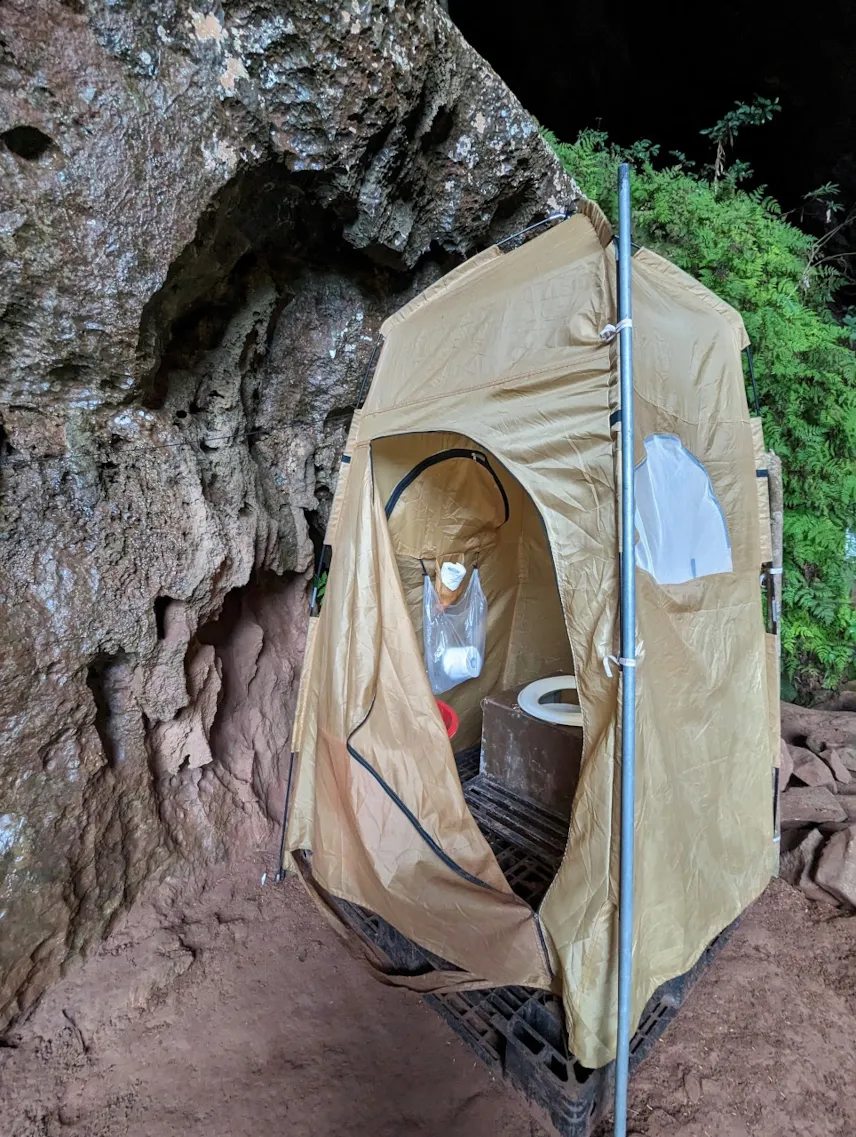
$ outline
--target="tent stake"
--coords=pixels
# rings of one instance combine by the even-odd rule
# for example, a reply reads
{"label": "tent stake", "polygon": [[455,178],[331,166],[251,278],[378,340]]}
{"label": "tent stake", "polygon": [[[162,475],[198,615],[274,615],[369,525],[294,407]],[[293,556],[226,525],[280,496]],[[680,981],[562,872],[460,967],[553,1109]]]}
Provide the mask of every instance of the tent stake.
{"label": "tent stake", "polygon": [[636,612],[635,556],[634,429],[631,282],[632,259],[630,171],[627,163],[620,165],[618,175],[619,219],[618,264],[619,369],[621,420],[621,517],[620,606],[622,708],[621,719],[621,788],[617,1042],[615,1067],[614,1137],[626,1137],[632,990],[634,852],[635,822]]}

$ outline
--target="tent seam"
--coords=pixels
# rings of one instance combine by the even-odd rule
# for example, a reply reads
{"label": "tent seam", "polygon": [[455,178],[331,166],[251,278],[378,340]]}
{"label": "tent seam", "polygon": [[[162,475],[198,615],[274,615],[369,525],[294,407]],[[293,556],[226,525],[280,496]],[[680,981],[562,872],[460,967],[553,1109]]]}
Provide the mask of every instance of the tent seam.
{"label": "tent seam", "polygon": [[[566,370],[556,370],[556,365],[549,365],[538,369],[510,374],[498,379],[468,387],[456,388],[451,394],[436,396],[427,396],[421,399],[392,404],[376,410],[364,411],[365,419],[403,409],[420,406],[431,403],[441,403],[446,399],[483,390],[488,390],[505,385],[510,383],[537,377],[555,372],[556,377],[567,376],[573,372]],[[593,354],[600,348],[606,346],[599,341],[592,344],[591,350]]]}

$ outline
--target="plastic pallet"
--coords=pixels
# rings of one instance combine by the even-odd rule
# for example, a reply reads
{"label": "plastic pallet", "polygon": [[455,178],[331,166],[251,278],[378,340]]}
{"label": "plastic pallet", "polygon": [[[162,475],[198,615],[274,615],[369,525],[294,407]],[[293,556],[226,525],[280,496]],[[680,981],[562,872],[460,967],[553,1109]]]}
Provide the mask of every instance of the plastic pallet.
{"label": "plastic pallet", "polygon": [[475,745],[457,753],[455,757],[456,764],[461,781],[464,782],[478,774],[480,770],[480,743]]}
{"label": "plastic pallet", "polygon": [[[424,997],[497,1076],[505,1077],[531,1101],[544,1109],[561,1137],[589,1137],[612,1105],[614,1064],[594,1070],[585,1067],[568,1053],[561,999],[547,992],[527,987],[511,986]],[[533,803],[513,794],[485,775],[474,773],[469,751],[457,757],[466,799],[514,891],[534,906],[541,900],[563,857],[568,823]],[[676,1013],[689,991],[732,933],[734,924],[714,940],[691,971],[663,985],[650,1000],[631,1043],[631,1069],[643,1060]],[[344,918],[384,951],[394,968],[401,973],[418,974],[434,969],[454,969],[452,965],[410,941],[380,917],[345,901],[334,901]]]}

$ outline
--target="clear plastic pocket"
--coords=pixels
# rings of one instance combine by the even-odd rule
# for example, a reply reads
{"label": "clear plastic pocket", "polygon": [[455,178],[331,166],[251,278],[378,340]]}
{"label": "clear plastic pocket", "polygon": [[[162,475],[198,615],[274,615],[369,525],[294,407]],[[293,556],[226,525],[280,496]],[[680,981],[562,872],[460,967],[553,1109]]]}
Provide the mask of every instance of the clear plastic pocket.
{"label": "clear plastic pocket", "polygon": [[439,695],[480,674],[484,664],[487,618],[487,602],[480,582],[478,570],[474,568],[460,598],[447,606],[442,605],[431,578],[426,574],[423,580],[423,619],[425,662],[430,684],[435,695]]}

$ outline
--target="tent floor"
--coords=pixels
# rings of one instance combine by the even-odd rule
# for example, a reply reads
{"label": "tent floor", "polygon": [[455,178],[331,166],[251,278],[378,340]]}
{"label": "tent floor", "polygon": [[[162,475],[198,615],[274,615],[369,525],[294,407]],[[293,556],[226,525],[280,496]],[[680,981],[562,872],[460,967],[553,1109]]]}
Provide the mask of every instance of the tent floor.
{"label": "tent floor", "polygon": [[462,775],[465,800],[480,829],[488,841],[509,884],[515,893],[534,907],[540,904],[560,866],[568,838],[569,822],[528,799],[509,791],[499,780],[478,772],[469,777]]}
{"label": "tent floor", "polygon": [[[427,1001],[497,1076],[505,1077],[532,1102],[546,1111],[561,1137],[588,1137],[611,1108],[613,1089],[613,1064],[596,1070],[585,1068],[568,1052],[561,999],[542,990],[515,986],[427,996]],[[467,802],[513,890],[534,907],[542,900],[564,854],[569,824],[541,807],[509,791],[498,781],[480,773],[478,746],[455,756]],[[734,924],[714,940],[690,972],[663,985],[649,1002],[630,1047],[632,1068],[643,1059],[676,1013],[689,991],[729,937]],[[343,917],[385,952],[396,972],[414,974],[453,966],[413,943],[376,915],[344,901],[333,901]]]}

